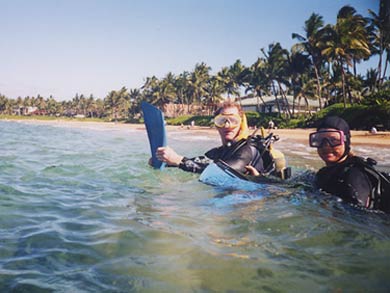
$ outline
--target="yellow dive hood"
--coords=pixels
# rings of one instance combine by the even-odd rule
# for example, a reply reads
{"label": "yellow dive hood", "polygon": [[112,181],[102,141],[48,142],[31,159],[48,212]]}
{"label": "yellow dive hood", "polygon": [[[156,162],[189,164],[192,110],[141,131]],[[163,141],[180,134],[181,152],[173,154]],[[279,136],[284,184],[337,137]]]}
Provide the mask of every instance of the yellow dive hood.
{"label": "yellow dive hood", "polygon": [[247,138],[249,135],[249,130],[247,122],[247,119],[245,113],[243,113],[241,118],[241,122],[240,129],[239,133],[236,139],[236,141],[238,141],[242,139],[247,139]]}

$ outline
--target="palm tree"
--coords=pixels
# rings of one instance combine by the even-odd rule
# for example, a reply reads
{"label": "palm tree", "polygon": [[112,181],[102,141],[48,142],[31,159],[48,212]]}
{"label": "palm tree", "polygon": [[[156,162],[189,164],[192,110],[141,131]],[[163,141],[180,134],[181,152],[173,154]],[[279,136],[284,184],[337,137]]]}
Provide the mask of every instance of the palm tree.
{"label": "palm tree", "polygon": [[265,102],[262,97],[265,94],[269,94],[269,90],[268,87],[271,82],[268,78],[266,71],[267,65],[265,60],[259,57],[256,62],[246,69],[246,71],[244,79],[244,83],[246,88],[244,93],[252,92],[257,99],[257,110],[260,111],[259,106],[260,105],[259,100],[261,100],[262,104],[266,106]]}
{"label": "palm tree", "polygon": [[151,76],[153,77],[147,77],[145,82],[141,89],[143,89],[143,92],[144,96],[148,102],[152,102],[153,98],[153,93],[155,90],[153,89],[157,88],[159,81],[157,77],[155,76]]}
{"label": "palm tree", "polygon": [[23,113],[20,113],[20,109],[23,105],[23,99],[19,96],[15,101],[13,104],[13,107],[18,108],[18,112],[20,116]]}
{"label": "palm tree", "polygon": [[106,96],[106,97],[104,100],[105,108],[109,111],[111,112],[113,119],[114,117],[115,122],[117,122],[118,117],[118,113],[121,101],[120,100],[120,96],[117,91],[113,90]]}
{"label": "palm tree", "polygon": [[223,100],[222,93],[223,95],[224,89],[220,82],[216,76],[211,76],[208,82],[208,85],[205,92],[206,92],[205,97],[205,103],[207,107],[208,111],[208,114],[211,115],[216,109],[216,105]]}
{"label": "palm tree", "polygon": [[147,79],[143,87],[145,96],[148,101],[153,104],[159,106],[162,110],[164,107],[164,105],[175,100],[176,97],[175,90],[173,83],[175,82],[175,78],[172,73],[168,73],[161,81],[154,76]]}
{"label": "palm tree", "polygon": [[129,92],[127,88],[123,86],[117,93],[119,97],[119,108],[120,116],[121,118],[129,116],[128,115],[128,114],[130,106],[130,97]]}
{"label": "palm tree", "polygon": [[[189,100],[188,95],[189,97],[188,91],[189,93],[189,76],[190,76],[189,72],[185,71],[178,76],[177,76],[174,82],[174,86],[178,103],[182,105],[187,104],[188,109],[189,108],[189,104],[188,102]],[[177,114],[180,114],[180,108]]]}
{"label": "palm tree", "polygon": [[23,105],[24,107],[28,107],[32,106],[32,102],[30,96],[26,96],[23,101]]}
{"label": "palm tree", "polygon": [[230,98],[231,95],[237,95],[238,93],[236,89],[237,86],[231,75],[231,72],[229,71],[229,67],[224,67],[217,73],[216,77],[218,81],[222,86],[224,88],[224,92],[227,93],[228,98]]}
{"label": "palm tree", "polygon": [[231,92],[235,94],[238,98],[240,94],[240,93],[239,89],[244,85],[245,75],[247,74],[246,67],[242,64],[241,60],[238,59],[234,64],[229,67],[229,69],[230,77],[234,86],[234,91]]}
{"label": "palm tree", "polygon": [[80,110],[82,114],[82,115],[86,116],[87,108],[87,104],[85,96],[82,94],[81,93],[79,100],[78,107]]}
{"label": "palm tree", "polygon": [[[320,46],[322,49],[321,53],[328,58],[329,63],[331,63],[335,66],[340,69],[342,81],[342,95],[345,108],[346,106],[347,77],[346,73],[352,65],[353,60],[358,60],[364,57],[369,57],[371,53],[369,48],[368,33],[365,27],[366,23],[364,18],[360,15],[356,15],[356,10],[350,6],[343,6],[340,10],[337,17],[337,21],[334,26],[328,25],[323,29],[321,30],[322,36],[321,44]],[[352,103],[352,97],[350,97],[350,102]]]}
{"label": "palm tree", "polygon": [[71,111],[72,115],[74,115],[78,114],[80,110],[79,111],[80,106],[79,103],[80,99],[78,94],[77,92],[75,96],[72,100],[71,107],[72,110]]}
{"label": "palm tree", "polygon": [[[290,117],[292,116],[288,100],[287,99],[285,88],[289,87],[288,74],[288,51],[281,47],[280,43],[275,43],[269,45],[267,53],[264,49],[261,49],[262,53],[264,54],[267,66],[266,67],[266,73],[271,84],[272,91],[275,96],[275,100],[278,107],[279,113],[283,113],[279,103],[277,96],[278,92],[281,95],[285,105],[285,109],[282,110]],[[276,89],[275,84],[278,88]]]}
{"label": "palm tree", "polygon": [[378,73],[376,69],[371,69],[367,70],[363,85],[363,90],[365,93],[366,94],[372,93],[374,90],[376,86],[377,82]]}
{"label": "palm tree", "polygon": [[305,36],[295,33],[291,34],[293,39],[297,39],[301,42],[293,46],[293,50],[297,52],[306,52],[310,58],[311,63],[313,67],[317,84],[317,96],[320,110],[322,107],[321,99],[322,95],[320,69],[323,63],[323,58],[321,54],[321,51],[318,45],[321,38],[321,30],[324,25],[323,18],[318,14],[313,13],[305,22],[304,31],[306,32]]}
{"label": "palm tree", "polygon": [[96,107],[96,111],[97,117],[99,117],[100,118],[105,116],[105,107],[104,100],[100,98],[98,98],[95,102]]}
{"label": "palm tree", "polygon": [[[307,96],[308,92],[308,88],[303,85],[310,84],[310,72],[312,68],[310,58],[308,55],[298,52],[293,51],[288,55],[289,69],[289,75],[291,79],[290,83],[292,87],[294,99],[293,100],[293,108],[292,112],[295,116],[295,102],[297,98],[299,106],[301,98],[304,98],[306,102],[306,105],[308,105]],[[321,108],[321,99],[320,97],[319,102]]]}
{"label": "palm tree", "polygon": [[130,105],[129,114],[135,115],[135,114],[140,112],[140,106],[143,96],[140,90],[136,88],[129,90]]}
{"label": "palm tree", "polygon": [[172,73],[168,73],[158,84],[153,94],[154,95],[154,99],[152,103],[158,105],[163,109],[165,104],[172,102],[176,99],[176,94],[174,86],[175,78],[173,74]]}
{"label": "palm tree", "polygon": [[232,94],[237,97],[241,96],[240,95],[239,87],[243,85],[244,81],[243,80],[244,76],[243,75],[245,68],[242,64],[240,60],[236,60],[234,64],[229,67],[223,67],[217,74],[217,78],[219,82],[224,88],[228,96],[229,99]]}
{"label": "palm tree", "polygon": [[[372,48],[373,54],[378,54],[379,58],[377,72],[377,84],[382,85],[386,74],[387,66],[390,62],[390,6],[389,1],[381,0],[380,2],[379,13],[377,14],[371,10],[368,11],[371,16],[370,21],[371,21],[372,43],[373,47]],[[382,73],[382,70],[383,59],[385,59],[385,67]],[[384,58],[383,56],[386,51],[386,57]]]}
{"label": "palm tree", "polygon": [[171,72],[168,72],[164,78],[162,79],[163,83],[166,88],[165,90],[166,98],[170,102],[177,103],[177,98],[175,85],[176,81],[177,80],[175,75]]}
{"label": "palm tree", "polygon": [[52,95],[50,95],[50,96],[46,101],[46,109],[47,114],[51,115],[55,115],[60,112],[60,104],[56,101]]}
{"label": "palm tree", "polygon": [[46,101],[43,97],[38,94],[36,100],[38,109],[41,110],[45,110],[47,105]]}
{"label": "palm tree", "polygon": [[176,77],[174,83],[174,87],[176,91],[176,95],[179,103],[182,104],[186,103],[185,102],[185,97],[186,93],[188,90],[188,81],[189,73],[186,71],[182,72],[184,73],[178,74],[180,75]]}
{"label": "palm tree", "polygon": [[9,99],[5,96],[0,94],[0,113],[3,114],[11,114],[12,110],[12,108],[10,112],[10,103]]}
{"label": "palm tree", "polygon": [[203,97],[205,97],[209,79],[209,71],[212,69],[204,63],[199,63],[201,64],[196,64],[194,70],[190,73],[188,81],[188,108],[191,103],[196,103],[201,105]]}
{"label": "palm tree", "polygon": [[86,99],[86,108],[87,116],[93,118],[95,113],[96,113],[96,102],[92,93],[89,97],[90,98]]}

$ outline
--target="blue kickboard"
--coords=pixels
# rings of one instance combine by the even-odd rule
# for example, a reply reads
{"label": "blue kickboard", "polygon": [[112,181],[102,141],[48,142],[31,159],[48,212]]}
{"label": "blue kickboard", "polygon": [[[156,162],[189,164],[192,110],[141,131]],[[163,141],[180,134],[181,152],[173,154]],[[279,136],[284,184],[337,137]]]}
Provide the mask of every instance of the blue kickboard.
{"label": "blue kickboard", "polygon": [[257,183],[248,181],[243,179],[238,176],[237,172],[222,165],[217,163],[210,163],[206,168],[201,174],[199,180],[204,183],[210,185],[227,188],[228,189],[239,189],[249,191],[253,191],[258,190],[261,185]]}
{"label": "blue kickboard", "polygon": [[156,156],[156,151],[158,147],[166,146],[166,135],[165,124],[163,114],[159,109],[152,105],[146,102],[142,102],[141,105],[144,117],[144,121],[148,136],[151,151],[152,159],[152,165],[155,169],[159,169],[161,170],[165,167],[165,163],[158,160]]}

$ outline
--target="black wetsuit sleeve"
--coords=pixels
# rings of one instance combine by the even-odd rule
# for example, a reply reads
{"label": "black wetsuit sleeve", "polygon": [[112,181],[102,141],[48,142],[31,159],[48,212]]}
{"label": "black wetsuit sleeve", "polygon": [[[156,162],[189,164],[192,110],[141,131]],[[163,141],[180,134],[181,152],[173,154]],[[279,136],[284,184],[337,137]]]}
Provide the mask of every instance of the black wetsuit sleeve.
{"label": "black wetsuit sleeve", "polygon": [[347,198],[351,198],[353,202],[366,207],[369,205],[370,195],[372,187],[369,179],[367,175],[361,170],[357,168],[353,167],[346,173],[345,180],[345,191]]}
{"label": "black wetsuit sleeve", "polygon": [[197,156],[199,157],[189,158],[184,157],[182,161],[179,165],[179,168],[185,171],[189,172],[198,173],[202,173],[205,168],[211,163],[214,161],[206,156]]}
{"label": "black wetsuit sleeve", "polygon": [[[254,156],[252,148],[248,143],[240,148],[236,151],[233,151],[235,147],[223,146],[215,148],[208,151],[204,156],[200,156],[193,158],[184,158],[180,164],[179,168],[185,171],[196,173],[202,173],[205,168],[211,163],[220,160],[222,160],[235,170],[243,173],[247,172],[245,166],[250,165],[253,163]],[[256,165],[255,167],[262,173],[262,162],[263,161],[259,160],[261,164],[261,168]]]}

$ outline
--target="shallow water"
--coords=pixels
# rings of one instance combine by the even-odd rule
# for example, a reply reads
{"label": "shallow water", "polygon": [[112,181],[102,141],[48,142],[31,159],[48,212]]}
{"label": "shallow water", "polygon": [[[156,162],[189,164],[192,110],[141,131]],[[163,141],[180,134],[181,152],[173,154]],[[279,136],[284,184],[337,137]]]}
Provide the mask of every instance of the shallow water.
{"label": "shallow water", "polygon": [[[199,182],[197,176],[171,167],[162,172],[156,171],[147,166],[149,151],[145,132],[137,129],[108,128],[103,125],[72,128],[67,124],[54,126],[0,121],[0,292],[177,292],[252,291],[269,292],[362,291],[388,292],[390,288],[390,218],[385,215],[361,211],[330,198],[298,188],[260,185],[258,190],[244,190],[209,186]],[[169,144],[188,156],[199,154],[218,144],[218,138],[190,131],[171,131],[168,136]],[[322,165],[311,148],[282,138],[277,147],[285,152],[296,175],[308,168],[314,170]],[[364,156],[380,154],[385,164],[390,164],[390,154],[373,147],[356,147],[354,152]]]}

